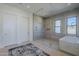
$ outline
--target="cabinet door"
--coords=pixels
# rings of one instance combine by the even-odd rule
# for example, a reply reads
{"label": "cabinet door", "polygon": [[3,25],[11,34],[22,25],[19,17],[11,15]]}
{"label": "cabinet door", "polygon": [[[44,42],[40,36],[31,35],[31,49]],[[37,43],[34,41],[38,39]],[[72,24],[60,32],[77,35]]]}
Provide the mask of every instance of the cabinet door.
{"label": "cabinet door", "polygon": [[3,45],[5,46],[13,44],[16,44],[17,43],[16,36],[16,16],[12,14],[3,14]]}
{"label": "cabinet door", "polygon": [[28,38],[29,34],[28,29],[28,18],[23,16],[19,16],[21,17],[18,17],[17,23],[18,21],[17,26],[17,31],[18,39],[18,43],[20,43],[30,40]]}

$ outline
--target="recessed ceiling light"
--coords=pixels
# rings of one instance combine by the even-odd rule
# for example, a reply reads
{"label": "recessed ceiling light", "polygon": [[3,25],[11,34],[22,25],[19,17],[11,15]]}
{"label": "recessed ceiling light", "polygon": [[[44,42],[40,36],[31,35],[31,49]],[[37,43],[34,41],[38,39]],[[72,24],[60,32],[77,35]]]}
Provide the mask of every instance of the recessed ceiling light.
{"label": "recessed ceiling light", "polygon": [[67,5],[71,5],[71,3],[67,3]]}
{"label": "recessed ceiling light", "polygon": [[25,6],[28,8],[30,8],[30,5]]}

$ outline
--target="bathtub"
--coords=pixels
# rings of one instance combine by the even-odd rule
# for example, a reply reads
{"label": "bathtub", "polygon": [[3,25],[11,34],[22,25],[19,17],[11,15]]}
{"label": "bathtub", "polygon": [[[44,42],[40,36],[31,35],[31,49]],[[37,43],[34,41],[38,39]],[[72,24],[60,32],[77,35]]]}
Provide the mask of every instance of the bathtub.
{"label": "bathtub", "polygon": [[59,40],[59,49],[69,53],[73,55],[75,55],[79,56],[79,37],[67,36],[64,37],[60,39]]}

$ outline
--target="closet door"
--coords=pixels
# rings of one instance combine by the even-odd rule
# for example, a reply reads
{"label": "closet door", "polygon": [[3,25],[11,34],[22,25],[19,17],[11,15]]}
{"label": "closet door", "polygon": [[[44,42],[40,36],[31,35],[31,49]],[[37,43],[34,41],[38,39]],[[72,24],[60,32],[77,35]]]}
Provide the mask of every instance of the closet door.
{"label": "closet door", "polygon": [[0,48],[1,48],[3,44],[2,33],[2,16],[0,11]]}
{"label": "closet door", "polygon": [[12,14],[10,14],[6,13],[8,14],[3,14],[3,45],[5,46],[13,44],[16,44],[17,43],[16,36],[16,16]]}
{"label": "closet door", "polygon": [[22,43],[29,40],[28,35],[29,37],[28,26],[28,18],[24,16],[19,16],[21,17],[18,17],[17,23],[18,21],[17,26],[17,31],[18,39],[18,43]]}

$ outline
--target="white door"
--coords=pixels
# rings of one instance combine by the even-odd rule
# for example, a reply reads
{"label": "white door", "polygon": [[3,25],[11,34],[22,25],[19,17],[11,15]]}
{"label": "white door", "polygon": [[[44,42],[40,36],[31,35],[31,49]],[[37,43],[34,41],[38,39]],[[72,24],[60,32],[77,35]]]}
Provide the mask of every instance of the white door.
{"label": "white door", "polygon": [[3,44],[2,33],[2,15],[0,13],[0,46],[1,48]]}
{"label": "white door", "polygon": [[13,44],[16,44],[17,43],[16,36],[16,16],[11,14],[4,14],[3,17],[3,36],[2,34],[3,38],[3,45],[5,46]]}
{"label": "white door", "polygon": [[18,21],[17,25],[17,29],[18,39],[18,43],[21,43],[29,40],[28,35],[29,37],[28,26],[28,18],[23,16],[19,16],[21,17],[18,17],[17,23]]}

